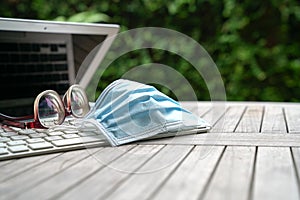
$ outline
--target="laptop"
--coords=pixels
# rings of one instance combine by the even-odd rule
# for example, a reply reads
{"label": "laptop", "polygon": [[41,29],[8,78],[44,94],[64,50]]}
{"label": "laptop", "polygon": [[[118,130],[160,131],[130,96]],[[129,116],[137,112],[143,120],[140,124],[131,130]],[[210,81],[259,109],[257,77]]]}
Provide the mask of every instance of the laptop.
{"label": "laptop", "polygon": [[[78,23],[20,19],[0,18],[0,88],[1,92],[0,101],[0,111],[8,115],[23,115],[32,112],[32,104],[36,96],[41,92],[48,89],[53,89],[62,95],[75,82],[85,88],[87,87],[92,76],[104,57],[112,42],[112,39],[104,40],[113,37],[119,30],[119,26],[115,24]],[[90,59],[87,64],[85,59],[88,54]],[[85,66],[81,66],[84,60]]]}
{"label": "laptop", "polygon": [[[88,87],[90,80],[109,49],[113,40],[113,36],[119,32],[119,24],[61,22],[38,20],[7,18],[0,18],[0,88],[1,92],[0,99],[0,112],[7,115],[14,116],[21,116],[33,114],[33,103],[36,96],[41,92],[48,89],[56,90],[62,96],[70,86],[75,83],[81,85],[84,89]],[[102,139],[96,136],[96,130],[91,127],[87,127],[85,132],[79,133],[74,130],[45,132],[41,130],[21,130],[16,128],[4,126],[0,126],[0,160],[46,153],[58,152],[73,149],[85,148],[87,145],[94,146],[102,143]],[[86,60],[87,55],[89,59]]]}

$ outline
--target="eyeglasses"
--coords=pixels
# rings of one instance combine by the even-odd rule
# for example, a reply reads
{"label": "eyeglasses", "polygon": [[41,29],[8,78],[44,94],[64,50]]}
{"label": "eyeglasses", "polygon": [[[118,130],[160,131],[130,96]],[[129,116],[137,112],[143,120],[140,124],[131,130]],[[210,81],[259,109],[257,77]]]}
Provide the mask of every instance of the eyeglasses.
{"label": "eyeglasses", "polygon": [[0,123],[6,125],[17,127],[25,129],[34,128],[39,128],[46,129],[58,125],[62,124],[67,116],[71,115],[77,118],[83,117],[87,114],[90,109],[88,101],[86,94],[82,88],[78,85],[72,85],[65,94],[61,100],[61,98],[58,93],[53,90],[47,90],[39,94],[36,98],[34,102],[34,115],[18,117],[13,117],[5,115],[0,113]]}

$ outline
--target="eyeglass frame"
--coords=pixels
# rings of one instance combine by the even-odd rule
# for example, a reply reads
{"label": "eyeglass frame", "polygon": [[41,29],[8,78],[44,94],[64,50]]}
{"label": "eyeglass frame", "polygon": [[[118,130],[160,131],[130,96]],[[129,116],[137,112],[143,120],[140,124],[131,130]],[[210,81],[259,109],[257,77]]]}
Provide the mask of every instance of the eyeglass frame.
{"label": "eyeglass frame", "polygon": [[[17,117],[13,117],[5,115],[1,113],[0,114],[0,122],[1,124],[20,128],[25,129],[30,129],[34,128],[41,129],[46,129],[50,128],[45,126],[40,122],[39,111],[39,103],[41,98],[46,94],[51,96],[55,98],[57,103],[59,104],[58,106],[64,109],[61,109],[62,113],[57,112],[59,113],[57,114],[63,114],[57,118],[61,120],[55,125],[59,125],[64,122],[66,117],[71,115],[77,118],[83,117],[84,116],[79,116],[76,114],[72,112],[71,103],[71,95],[74,88],[76,88],[80,90],[84,101],[86,103],[87,109],[88,110],[84,115],[90,110],[90,108],[87,96],[85,92],[79,85],[75,84],[72,84],[61,99],[60,95],[55,91],[53,90],[46,90],[42,92],[35,98],[34,105],[34,114],[32,115]],[[31,120],[29,119],[33,119],[33,121],[23,122],[20,121],[27,120]],[[65,99],[66,97],[66,102],[64,101]]]}

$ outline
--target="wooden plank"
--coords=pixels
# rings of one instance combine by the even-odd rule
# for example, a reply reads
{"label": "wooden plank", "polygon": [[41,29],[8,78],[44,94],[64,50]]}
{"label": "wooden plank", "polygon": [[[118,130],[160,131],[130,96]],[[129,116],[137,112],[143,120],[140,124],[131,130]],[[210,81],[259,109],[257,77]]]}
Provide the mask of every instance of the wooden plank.
{"label": "wooden plank", "polygon": [[6,165],[1,167],[0,174],[0,182],[3,182],[8,180],[20,174],[26,173],[31,171],[31,169],[37,166],[54,158],[60,155],[62,153],[57,153],[55,154],[49,154],[40,156],[36,156],[24,158],[17,159],[13,162],[10,162],[10,163]]}
{"label": "wooden plank", "polygon": [[127,178],[132,174],[137,173],[138,168],[139,168],[153,156],[157,154],[164,146],[162,145],[142,145],[129,152],[116,161],[111,163],[105,168],[93,174],[94,175],[78,184],[74,185],[74,187],[67,191],[58,198],[61,199],[75,199],[79,197],[82,199],[99,199],[99,196],[104,196],[108,193],[109,194],[119,184]]}
{"label": "wooden plank", "polygon": [[156,139],[138,142],[138,144],[159,144],[164,145],[162,144],[175,145],[218,145],[225,146],[223,145],[240,146],[272,146],[277,147],[275,146],[284,147],[300,147],[300,134],[272,134],[250,133],[202,133],[200,134],[189,135],[166,138]]}
{"label": "wooden plank", "polygon": [[180,103],[182,107],[188,110],[196,115],[200,117],[206,113],[210,110],[212,106],[207,104],[205,106],[204,104],[200,102],[188,101],[181,101]]}
{"label": "wooden plank", "polygon": [[[52,176],[48,179],[33,186],[29,189],[20,193],[14,195],[12,199],[48,199],[57,194],[64,191],[64,190],[73,185],[79,184],[81,181],[95,173],[98,170],[103,168],[105,164],[107,164],[125,154],[128,150],[133,148],[135,146],[129,145],[128,146],[116,147],[108,147],[96,153],[92,156],[90,156],[83,160],[56,174]],[[13,193],[13,189],[13,188],[11,188],[12,191],[9,193]],[[48,171],[43,171],[46,173]]]}
{"label": "wooden plank", "polygon": [[283,107],[279,106],[265,106],[265,111],[262,126],[262,128],[261,132],[264,133],[287,133],[285,118],[283,110]]}
{"label": "wooden plank", "polygon": [[250,105],[252,106],[248,106],[238,126],[235,131],[236,132],[255,133],[260,132],[261,123],[263,112],[264,107],[262,106],[254,106]]}
{"label": "wooden plank", "polygon": [[295,168],[298,181],[299,194],[300,192],[300,148],[291,148],[291,150],[294,161]]}
{"label": "wooden plank", "polygon": [[[295,102],[279,102],[261,101],[256,101],[258,102],[252,101],[225,101],[226,105],[235,106],[233,105],[254,106],[267,106],[265,105],[272,106],[280,106],[284,107],[293,106],[291,107],[299,106],[299,103]],[[207,104],[209,105],[213,102],[207,101],[200,101],[201,104],[205,105]]]}
{"label": "wooden plank", "polygon": [[180,163],[188,154],[192,148],[191,146],[167,146],[148,162],[142,167],[136,173],[131,175],[126,181],[118,187],[108,193],[104,196],[98,196],[97,200],[98,199],[120,199],[124,200],[129,199],[129,200],[136,199],[146,199],[150,198],[161,185],[172,173],[176,169]]}
{"label": "wooden plank", "polygon": [[15,161],[15,159],[10,160],[0,161],[0,169],[1,171],[1,167],[2,167],[11,163]]}
{"label": "wooden plank", "polygon": [[288,130],[289,133],[300,133],[300,106],[286,106],[285,109],[286,118],[287,122]]}
{"label": "wooden plank", "polygon": [[225,114],[227,108],[225,103],[216,103],[211,105],[211,109],[201,117],[206,121],[213,126],[220,120],[223,120],[222,116]]}
{"label": "wooden plank", "polygon": [[[190,200],[197,199],[203,191],[210,178],[212,175],[218,161],[219,160],[224,149],[224,147],[215,147],[211,148],[207,146],[197,146],[189,155],[169,179],[155,192],[151,199],[170,199],[175,200],[188,199]],[[207,152],[206,148],[213,149],[207,156],[203,157],[201,152]]]}
{"label": "wooden plank", "polygon": [[255,147],[228,146],[225,151],[223,156],[205,194],[203,199],[221,199],[219,200],[228,199],[233,199],[244,200],[248,199],[249,191],[252,178],[252,174],[254,165],[255,153]]}
{"label": "wooden plank", "polygon": [[219,120],[214,126],[210,132],[234,132],[234,130],[235,130],[246,107],[242,105],[236,105],[234,106],[229,106],[224,116],[223,115],[223,120]]}
{"label": "wooden plank", "polygon": [[[226,103],[224,102],[212,102],[210,103],[198,103],[200,110],[199,108],[200,111],[203,106],[210,107],[210,108],[207,112],[203,112],[205,113],[200,117],[202,118],[212,126],[213,126],[218,122],[223,121],[223,120],[222,116],[225,114],[226,110]],[[209,134],[207,135],[206,136],[206,140],[211,141],[213,140],[210,138],[210,134]],[[209,145],[211,146],[215,145],[213,144]],[[200,116],[199,113],[198,116]],[[213,139],[215,139],[214,137]]]}
{"label": "wooden plank", "polygon": [[255,170],[254,184],[252,196],[254,200],[268,200],[266,199],[274,200],[279,199],[277,200],[288,199],[290,200],[295,199],[299,199],[297,180],[293,163],[290,150],[288,147],[275,147],[258,147],[257,158]]}
{"label": "wooden plank", "polygon": [[88,151],[86,150],[71,151],[60,155],[37,166],[32,167],[28,172],[22,173],[8,181],[0,183],[0,194],[2,194],[2,197],[8,199],[14,199],[16,194],[21,194],[25,191],[37,185],[44,180],[46,180],[52,176],[66,169],[75,164],[81,160],[89,156],[91,151],[99,151],[99,148],[95,148]]}

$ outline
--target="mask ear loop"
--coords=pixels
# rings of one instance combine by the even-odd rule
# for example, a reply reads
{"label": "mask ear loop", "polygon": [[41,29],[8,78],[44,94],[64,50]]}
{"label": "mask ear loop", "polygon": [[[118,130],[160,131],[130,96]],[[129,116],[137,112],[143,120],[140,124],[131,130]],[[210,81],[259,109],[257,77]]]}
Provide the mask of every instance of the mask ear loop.
{"label": "mask ear loop", "polygon": [[80,132],[85,132],[90,131],[91,127],[90,125],[92,124],[95,129],[95,130],[99,131],[99,129],[97,125],[97,121],[92,119],[88,119],[76,118],[70,123],[72,124],[63,124],[51,127],[48,129],[47,130],[48,132],[59,131],[72,130]]}
{"label": "mask ear loop", "polygon": [[91,128],[91,126],[92,124],[94,128],[98,130],[99,129],[97,125],[98,122],[96,120],[92,119],[85,119],[79,118],[81,119],[76,119],[73,121],[74,125],[72,125],[78,129],[78,131],[83,131],[83,132]]}

